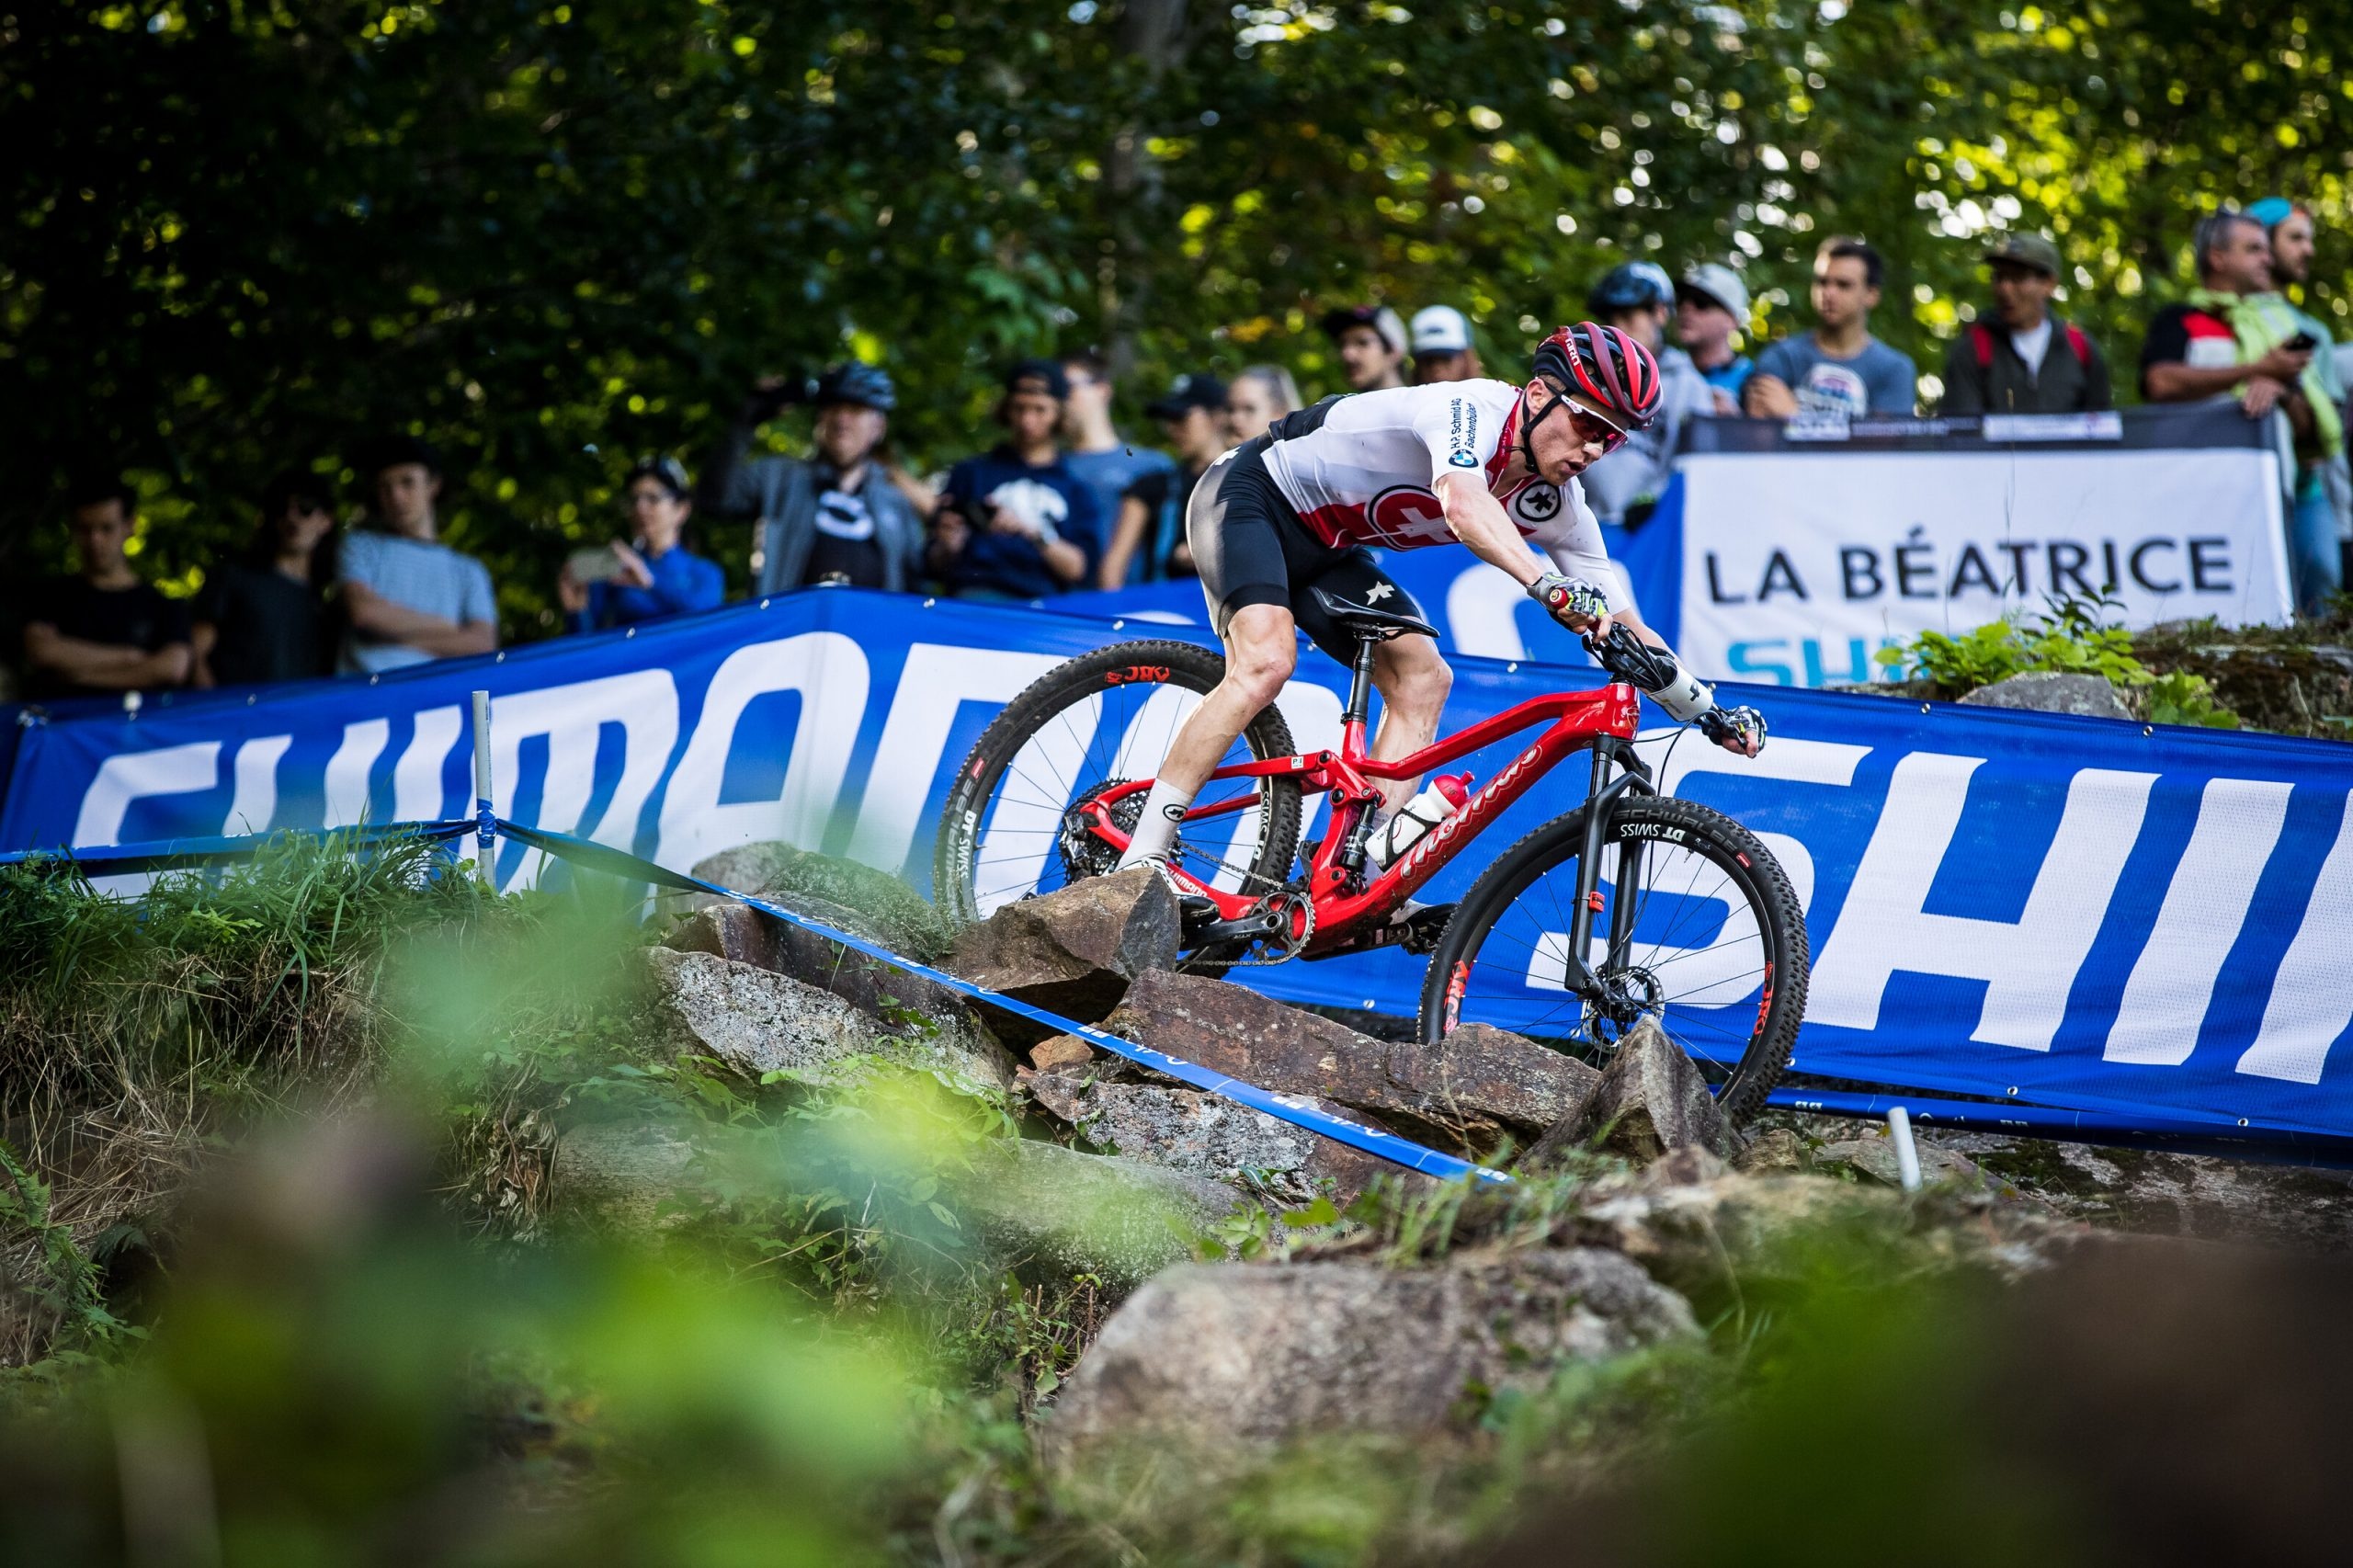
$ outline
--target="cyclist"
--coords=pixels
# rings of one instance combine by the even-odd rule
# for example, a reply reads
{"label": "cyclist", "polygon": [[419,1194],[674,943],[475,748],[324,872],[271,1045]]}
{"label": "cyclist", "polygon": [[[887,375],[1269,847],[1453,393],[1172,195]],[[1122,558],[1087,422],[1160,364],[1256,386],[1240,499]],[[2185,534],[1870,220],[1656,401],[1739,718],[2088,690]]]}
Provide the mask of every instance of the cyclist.
{"label": "cyclist", "polygon": [[[1356,641],[1316,605],[1312,588],[1375,609],[1418,616],[1418,607],[1376,563],[1367,546],[1409,549],[1456,542],[1512,576],[1562,624],[1597,641],[1620,623],[1661,653],[1651,690],[1663,708],[1732,751],[1753,757],[1765,744],[1766,722],[1753,708],[1719,709],[1709,687],[1688,675],[1631,606],[1612,610],[1597,583],[1608,580],[1606,547],[1575,476],[1652,420],[1661,407],[1661,374],[1650,353],[1620,329],[1585,323],[1555,331],[1539,347],[1525,387],[1486,379],[1329,397],[1223,455],[1197,484],[1188,510],[1188,537],[1227,661],[1223,676],[1176,733],[1120,866],[1167,858],[1185,810],[1251,719],[1275,699],[1296,667],[1298,630],[1344,664],[1352,663]],[[1392,760],[1425,747],[1435,738],[1452,676],[1430,637],[1406,634],[1380,644],[1373,679],[1385,710],[1370,756]],[[1384,781],[1377,825],[1416,791],[1417,780]],[[1529,549],[1531,541],[1552,560],[1549,571]]]}

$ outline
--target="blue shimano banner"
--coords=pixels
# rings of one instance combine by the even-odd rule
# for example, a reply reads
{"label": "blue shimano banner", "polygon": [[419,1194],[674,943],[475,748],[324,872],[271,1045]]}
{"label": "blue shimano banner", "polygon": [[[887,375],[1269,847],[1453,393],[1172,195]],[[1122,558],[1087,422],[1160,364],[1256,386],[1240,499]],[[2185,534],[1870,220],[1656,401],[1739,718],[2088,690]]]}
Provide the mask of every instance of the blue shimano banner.
{"label": "blue shimano banner", "polygon": [[[1643,742],[1668,790],[1723,809],[1766,837],[1806,903],[1815,964],[1799,1070],[1854,1082],[2256,1131],[2353,1133],[2353,752],[2337,744],[1762,687],[1726,688],[1771,714],[1773,744],[1753,764],[1663,729]],[[506,817],[626,848],[683,871],[720,849],[775,837],[851,856],[926,884],[934,824],[951,772],[1003,703],[1068,654],[1142,634],[1206,640],[1202,630],[829,589],[397,675],[187,702],[142,715],[52,720],[23,729],[0,826],[0,848],[85,845],[471,814],[466,694],[493,690],[497,810]],[[1411,1015],[1417,1007],[1423,961],[1396,951],[1237,972],[1279,997]],[[1556,665],[1461,659],[1449,728],[1593,675]],[[1449,899],[1518,835],[1582,799],[1584,768],[1563,767],[1436,882],[1427,897]],[[1343,672],[1311,652],[1282,703],[1303,748],[1336,743]],[[537,850],[508,845],[499,872],[509,888],[553,875]],[[1506,744],[1471,759],[1484,778],[1517,753]]]}

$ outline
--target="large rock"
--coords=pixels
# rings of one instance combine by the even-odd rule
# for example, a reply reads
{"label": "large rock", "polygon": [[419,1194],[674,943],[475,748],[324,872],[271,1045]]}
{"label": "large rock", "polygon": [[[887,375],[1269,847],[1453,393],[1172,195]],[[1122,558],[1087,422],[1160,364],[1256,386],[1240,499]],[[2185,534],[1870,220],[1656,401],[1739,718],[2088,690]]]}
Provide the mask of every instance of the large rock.
{"label": "large rock", "polygon": [[[1890,1186],[1901,1187],[1900,1159],[1893,1138],[1883,1134],[1828,1142],[1813,1153],[1812,1168],[1826,1174],[1847,1172]],[[1981,1173],[1971,1160],[1944,1147],[1915,1137],[1915,1147],[1924,1185],[1949,1182],[1974,1184],[1982,1180]]]}
{"label": "large rock", "polygon": [[1598,1076],[1588,1065],[1504,1031],[1474,1024],[1459,1028],[1438,1045],[1373,1040],[1322,1016],[1288,1006],[1228,983],[1172,971],[1140,977],[1104,1029],[1270,1091],[1320,1096],[1345,1106],[1416,1123],[1416,1130],[1459,1146],[1487,1147],[1504,1131],[1532,1136],[1573,1111],[1591,1091]]}
{"label": "large rock", "polygon": [[[663,1203],[690,1185],[691,1170],[706,1151],[688,1129],[653,1122],[601,1122],[578,1125],[560,1133],[554,1146],[550,1171],[555,1199],[597,1218],[636,1225],[654,1224]],[[669,1219],[682,1218],[685,1211],[677,1210]]]}
{"label": "large rock", "polygon": [[839,1085],[862,1080],[870,1058],[882,1057],[917,1067],[948,1070],[1006,1091],[1013,1085],[1011,1059],[984,1032],[926,1019],[897,1028],[840,997],[784,975],[699,952],[685,953],[656,948],[644,953],[655,1015],[671,1048],[710,1054],[755,1075],[779,1070],[816,1084]]}
{"label": "large rock", "polygon": [[1672,1149],[1693,1144],[1725,1159],[1736,1152],[1736,1140],[1700,1070],[1647,1017],[1625,1037],[1582,1106],[1545,1133],[1522,1163],[1534,1169],[1558,1163],[1570,1150],[1594,1145],[1645,1165]]}
{"label": "large rock", "polygon": [[[1086,879],[1042,896],[1013,902],[959,934],[947,969],[978,985],[1080,1022],[1097,1021],[1118,1006],[1135,978],[1176,961],[1180,931],[1180,909],[1165,880],[1153,868],[1141,866],[1110,876]],[[1009,1013],[992,1012],[1001,1034],[1023,1046],[1043,1039],[1054,1031]]]}
{"label": "large rock", "polygon": [[2124,720],[2132,716],[2116,687],[2106,678],[2096,675],[2052,672],[2030,672],[2014,676],[1971,691],[1959,699],[1961,704]]}
{"label": "large rock", "polygon": [[[665,939],[665,946],[679,951],[699,952],[780,973],[834,994],[882,1021],[900,1023],[916,1016],[973,1026],[964,999],[958,994],[805,929],[733,903],[719,903],[692,913]],[[837,928],[866,936],[852,924],[826,919]],[[795,909],[818,920],[826,917],[809,909]]]}
{"label": "large rock", "polygon": [[951,1191],[957,1206],[990,1246],[1007,1255],[1006,1265],[1025,1272],[1093,1276],[1116,1288],[1126,1288],[1193,1254],[1194,1238],[1233,1213],[1245,1201],[1234,1190],[1211,1179],[1129,1159],[1090,1154],[1036,1141],[1014,1141],[981,1158]]}
{"label": "large rock", "polygon": [[[1100,1077],[1082,1071],[1023,1074],[1039,1104],[1097,1144],[1135,1160],[1222,1182],[1245,1181],[1280,1201],[1307,1201],[1330,1184],[1331,1194],[1345,1204],[1376,1177],[1400,1169],[1390,1163],[1233,1101],[1193,1089]],[[1306,1104],[1377,1129],[1380,1125],[1335,1105],[1310,1098]]]}
{"label": "large rock", "polygon": [[1688,1304],[1623,1257],[1601,1250],[1561,1247],[1477,1258],[1457,1257],[1434,1269],[1406,1270],[1352,1261],[1176,1267],[1150,1280],[1114,1314],[1074,1372],[1042,1435],[1051,1456],[1067,1464],[1097,1450],[1176,1451],[1195,1460],[1328,1432],[1419,1437],[1475,1419],[1483,1401],[1499,1393],[1540,1392],[1563,1362],[1598,1359],[1697,1335]]}
{"label": "large rock", "polygon": [[754,894],[880,943],[903,956],[930,962],[947,952],[953,939],[952,922],[895,876],[859,863],[804,851],[777,841],[744,846],[708,858],[692,868],[697,878],[739,892]]}
{"label": "large rock", "polygon": [[2353,1172],[2298,1167],[2268,1162],[2127,1148],[2108,1148],[1939,1129],[1936,1140],[1972,1161],[1997,1188],[2042,1202],[2061,1213],[2103,1228],[2318,1253],[2353,1253]]}
{"label": "large rock", "polygon": [[1909,1199],[1883,1186],[1813,1175],[1745,1176],[1734,1173],[1693,1184],[1623,1176],[1599,1186],[1556,1233],[1620,1251],[1678,1290],[1725,1301],[1761,1286],[1796,1285],[1819,1277],[1826,1260],[1841,1255],[1875,1259],[1875,1271],[1974,1266],[2012,1277],[2036,1270],[2083,1242],[2087,1228],[2056,1219],[2040,1206],[2016,1203],[1985,1190],[1951,1184]]}

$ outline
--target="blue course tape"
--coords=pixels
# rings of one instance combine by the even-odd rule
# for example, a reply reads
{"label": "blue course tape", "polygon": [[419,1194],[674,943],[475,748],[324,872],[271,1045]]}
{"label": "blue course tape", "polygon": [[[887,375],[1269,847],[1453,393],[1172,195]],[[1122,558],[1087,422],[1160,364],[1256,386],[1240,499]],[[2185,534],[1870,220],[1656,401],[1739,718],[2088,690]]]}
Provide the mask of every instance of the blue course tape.
{"label": "blue course tape", "polygon": [[[30,849],[0,853],[0,867],[39,861],[69,861],[91,875],[107,875],[173,869],[249,858],[271,843],[290,837],[317,836],[301,830],[281,829],[270,833],[235,836],[194,837],[77,849]],[[478,824],[470,819],[430,823],[350,827],[331,831],[351,847],[370,847],[381,844],[416,840],[444,843],[475,831]]]}
{"label": "blue course tape", "polygon": [[1198,1088],[1415,1172],[1445,1181],[1473,1177],[1488,1183],[1508,1183],[1509,1176],[1392,1134],[1327,1113],[1300,1096],[1276,1094],[1155,1050],[1091,1028],[896,954],[878,945],[759,898],[668,869],[637,857],[591,841],[523,826],[500,819],[498,831],[528,845],[590,867],[635,880],[726,898],[963,995],[1044,1025]]}

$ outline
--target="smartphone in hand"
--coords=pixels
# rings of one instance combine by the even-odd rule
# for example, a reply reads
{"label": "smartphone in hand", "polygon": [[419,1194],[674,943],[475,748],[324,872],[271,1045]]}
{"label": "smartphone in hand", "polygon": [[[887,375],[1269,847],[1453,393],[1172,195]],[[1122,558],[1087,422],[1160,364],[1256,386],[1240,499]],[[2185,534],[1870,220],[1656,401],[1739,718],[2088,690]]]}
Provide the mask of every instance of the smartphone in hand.
{"label": "smartphone in hand", "polygon": [[572,580],[585,586],[590,583],[612,581],[622,574],[623,563],[609,547],[579,550],[572,553],[566,562],[566,569]]}
{"label": "smartphone in hand", "polygon": [[2318,346],[2318,339],[2308,330],[2301,330],[2280,346],[2290,352],[2309,352]]}

